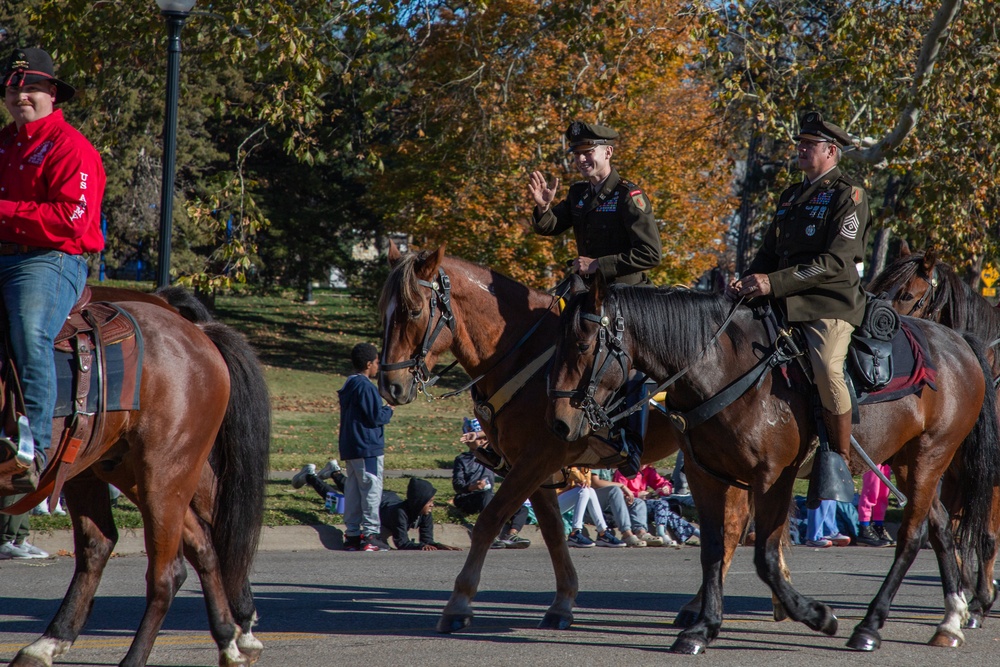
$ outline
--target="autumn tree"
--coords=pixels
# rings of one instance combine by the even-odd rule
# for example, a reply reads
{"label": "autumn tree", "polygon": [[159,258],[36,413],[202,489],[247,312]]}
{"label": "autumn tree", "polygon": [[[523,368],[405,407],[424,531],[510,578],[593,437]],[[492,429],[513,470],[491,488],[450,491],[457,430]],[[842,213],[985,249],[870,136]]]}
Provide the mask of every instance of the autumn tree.
{"label": "autumn tree", "polygon": [[585,119],[613,126],[623,134],[613,161],[624,176],[641,184],[648,193],[661,226],[665,260],[653,278],[659,282],[690,282],[718,262],[730,180],[730,163],[711,141],[710,90],[691,67],[686,22],[676,18],[680,2],[587,2],[576,4],[530,0],[504,0],[496,2],[441,5],[412,31],[419,46],[408,68],[412,89],[397,118],[398,145],[384,147],[385,175],[371,195],[372,204],[395,230],[410,232],[420,247],[447,242],[449,251],[494,267],[518,279],[540,286],[552,285],[575,250],[570,236],[553,240],[534,235],[529,227],[531,209],[526,192],[527,175],[536,168],[561,179],[564,188],[578,177],[567,157],[562,134],[571,120]]}
{"label": "autumn tree", "polygon": [[980,0],[928,3],[906,0],[889,3],[867,0],[849,3],[797,0],[722,3],[698,1],[700,28],[696,33],[707,70],[717,73],[719,111],[734,150],[745,159],[751,179],[744,184],[744,247],[749,251],[758,244],[753,235],[764,227],[779,188],[798,176],[788,170],[798,115],[809,109],[819,110],[859,138],[859,150],[845,153],[846,170],[865,181],[872,198],[875,228],[901,236],[917,247],[933,244],[943,248],[950,262],[976,269],[982,258],[1000,255],[1000,228],[995,217],[998,168],[995,117],[1000,108],[996,3]]}

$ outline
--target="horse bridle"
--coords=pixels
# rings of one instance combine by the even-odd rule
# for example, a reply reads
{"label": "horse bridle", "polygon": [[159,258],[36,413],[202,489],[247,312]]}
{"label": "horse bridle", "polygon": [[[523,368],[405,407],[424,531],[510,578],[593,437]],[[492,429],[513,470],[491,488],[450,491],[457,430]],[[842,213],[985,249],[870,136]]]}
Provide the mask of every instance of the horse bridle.
{"label": "horse bridle", "polygon": [[[629,365],[628,356],[623,347],[624,319],[620,316],[614,317],[614,329],[611,328],[612,319],[604,314],[604,306],[602,302],[600,315],[583,312],[578,315],[580,319],[597,323],[599,327],[594,358],[588,383],[584,389],[568,390],[554,390],[548,387],[549,396],[555,398],[567,398],[579,400],[579,409],[583,411],[592,429],[610,428],[621,416],[610,417],[608,412],[614,412],[626,398],[622,397],[606,407],[595,400],[595,393],[611,363],[616,360],[621,369],[623,380],[627,378]],[[603,350],[604,356],[600,364],[597,363]]]}
{"label": "horse bridle", "polygon": [[[418,389],[421,393],[426,393],[426,388],[434,385],[442,375],[456,365],[457,360],[448,366],[438,375],[432,376],[426,364],[426,358],[441,332],[447,327],[454,334],[455,319],[451,305],[451,280],[440,267],[438,273],[438,280],[434,281],[416,280],[417,284],[430,290],[433,294],[429,300],[429,314],[421,348],[408,360],[390,364],[380,363],[381,371],[389,371],[410,368]],[[435,312],[440,308],[440,314],[435,323]],[[387,345],[383,343],[383,356],[386,352]]]}
{"label": "horse bridle", "polygon": [[[936,265],[932,269],[930,277],[925,277],[918,269],[914,276],[925,282],[928,287],[923,294],[904,315],[911,316],[925,305],[929,300],[933,302],[935,291],[939,284],[939,280]],[[890,303],[894,302],[897,295],[902,286],[901,284],[889,292],[887,299]]]}

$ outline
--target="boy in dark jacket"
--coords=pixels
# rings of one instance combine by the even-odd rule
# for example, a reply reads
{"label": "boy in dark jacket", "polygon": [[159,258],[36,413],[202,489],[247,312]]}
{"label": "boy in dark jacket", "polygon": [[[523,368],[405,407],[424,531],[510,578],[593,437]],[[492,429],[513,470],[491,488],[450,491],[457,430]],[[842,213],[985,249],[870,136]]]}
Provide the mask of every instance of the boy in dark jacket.
{"label": "boy in dark jacket", "polygon": [[[383,494],[379,510],[383,534],[386,539],[391,535],[396,548],[402,550],[460,550],[459,548],[436,542],[433,536],[433,520],[431,514],[434,505],[433,500],[436,490],[428,481],[418,478],[411,478],[408,484],[406,499],[402,501],[395,492],[388,491]],[[418,529],[418,541],[410,540],[408,531],[412,528]]]}
{"label": "boy in dark jacket", "polygon": [[384,457],[384,425],[390,422],[393,412],[391,406],[385,405],[371,380],[377,376],[379,368],[378,352],[374,345],[361,343],[352,348],[351,359],[356,373],[350,376],[338,393],[341,413],[339,440],[339,452],[346,472],[344,494],[345,550],[379,551],[390,549],[380,537],[379,505],[382,496]]}

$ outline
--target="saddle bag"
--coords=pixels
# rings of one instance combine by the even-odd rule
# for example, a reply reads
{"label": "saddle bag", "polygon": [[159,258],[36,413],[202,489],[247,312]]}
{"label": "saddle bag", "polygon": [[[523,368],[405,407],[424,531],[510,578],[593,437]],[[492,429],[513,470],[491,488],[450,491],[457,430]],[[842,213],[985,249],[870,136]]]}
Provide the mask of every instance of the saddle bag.
{"label": "saddle bag", "polygon": [[848,364],[859,390],[869,393],[876,391],[888,385],[893,376],[892,359],[892,340],[900,329],[900,320],[890,303],[869,293],[863,320],[861,325],[853,335],[848,352]]}
{"label": "saddle bag", "polygon": [[849,369],[859,390],[868,393],[874,392],[887,386],[891,380],[893,373],[891,352],[893,344],[889,341],[883,341],[854,334],[848,352],[848,361]]}

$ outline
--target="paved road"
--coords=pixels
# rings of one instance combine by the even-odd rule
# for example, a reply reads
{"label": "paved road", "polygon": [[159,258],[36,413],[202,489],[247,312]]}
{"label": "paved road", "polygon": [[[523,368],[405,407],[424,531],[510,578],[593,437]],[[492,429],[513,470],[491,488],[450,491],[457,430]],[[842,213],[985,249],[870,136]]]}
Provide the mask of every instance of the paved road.
{"label": "paved road", "polygon": [[[666,652],[677,632],[669,625],[674,613],[697,587],[698,549],[574,550],[582,586],[574,628],[564,632],[535,629],[552,596],[552,577],[545,550],[534,546],[526,551],[491,551],[477,601],[477,616],[471,629],[447,637],[432,630],[464,558],[464,553],[431,552],[351,553],[315,549],[300,551],[265,551],[259,555],[254,581],[261,618],[258,635],[267,646],[260,664],[288,667],[335,664],[420,665],[565,665],[608,664],[654,665],[698,662],[701,667],[795,665],[844,667],[845,662],[894,666],[999,664],[1000,620],[991,620],[983,630],[969,631],[966,646],[950,650],[925,647],[943,610],[935,562],[930,551],[922,552],[901,591],[885,631],[883,648],[875,655],[848,654],[842,646],[889,567],[891,551],[856,547],[822,550],[794,547],[789,558],[799,590],[832,603],[842,622],[837,638],[816,635],[797,622],[771,622],[769,596],[753,572],[750,549],[740,548],[727,583],[727,619],[720,637],[701,658],[675,656]],[[19,648],[42,632],[57,606],[72,572],[72,559],[63,557],[44,561],[0,561],[0,659],[8,661]],[[117,664],[123,657],[143,607],[144,557],[124,556],[110,562],[89,625],[75,647],[59,664],[96,666]],[[193,574],[177,597],[150,660],[151,665],[213,665],[218,660],[207,630],[204,605]]]}

